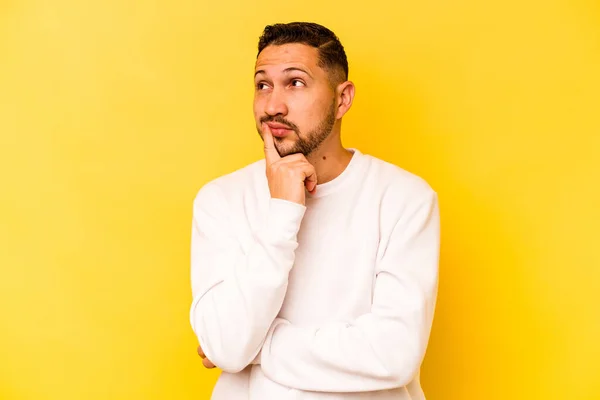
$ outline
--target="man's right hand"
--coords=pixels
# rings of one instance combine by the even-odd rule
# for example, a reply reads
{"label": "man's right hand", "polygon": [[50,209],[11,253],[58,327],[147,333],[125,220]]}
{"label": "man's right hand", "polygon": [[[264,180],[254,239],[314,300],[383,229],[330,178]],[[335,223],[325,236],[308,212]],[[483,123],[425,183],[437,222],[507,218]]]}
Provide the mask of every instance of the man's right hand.
{"label": "man's right hand", "polygon": [[303,154],[293,154],[282,158],[275,147],[274,140],[269,128],[266,127],[263,134],[266,165],[266,173],[271,197],[286,200],[300,204],[305,206],[305,187],[310,193],[314,193],[317,183],[317,178],[315,168],[311,165]]}

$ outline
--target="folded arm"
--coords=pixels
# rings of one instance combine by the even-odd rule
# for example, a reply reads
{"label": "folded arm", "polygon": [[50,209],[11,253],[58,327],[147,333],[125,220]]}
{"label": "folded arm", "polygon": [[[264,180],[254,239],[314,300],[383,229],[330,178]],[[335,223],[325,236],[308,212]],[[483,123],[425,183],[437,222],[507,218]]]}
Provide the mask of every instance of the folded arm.
{"label": "folded arm", "polygon": [[389,238],[385,252],[378,262],[374,295],[371,311],[349,322],[335,322],[313,329],[295,326],[282,319],[276,319],[268,334],[260,355],[260,361],[264,374],[277,383],[300,390],[332,392],[361,392],[390,389],[404,386],[410,382],[418,372],[426,350],[435,307],[438,278],[439,238],[439,219],[437,197],[433,192],[429,198],[407,209],[397,222]]}
{"label": "folded arm", "polygon": [[193,299],[190,311],[191,325],[207,358],[218,367],[227,372],[239,372],[251,363],[259,352],[268,331],[280,309],[287,289],[288,275],[294,263],[295,250],[298,245],[296,238],[305,210],[305,206],[277,199],[271,199],[266,224],[262,230],[256,234],[252,245],[244,252],[235,235],[235,221],[230,220],[227,200],[216,185],[208,184],[198,194],[194,201],[191,243],[191,278]]}

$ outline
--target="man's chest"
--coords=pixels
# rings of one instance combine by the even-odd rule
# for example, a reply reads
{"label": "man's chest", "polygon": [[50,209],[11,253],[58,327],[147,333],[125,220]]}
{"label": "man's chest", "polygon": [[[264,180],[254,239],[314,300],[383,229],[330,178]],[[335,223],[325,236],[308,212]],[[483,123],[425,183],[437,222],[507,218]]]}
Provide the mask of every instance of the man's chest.
{"label": "man's chest", "polygon": [[298,247],[295,253],[295,262],[289,276],[288,287],[283,305],[279,315],[297,325],[306,326],[314,325],[319,326],[329,321],[351,320],[369,311],[371,305],[379,238],[378,217],[364,212],[359,216],[339,210],[339,218],[325,217],[319,213],[307,212],[298,236]]}
{"label": "man's chest", "polygon": [[[318,206],[309,203],[297,235],[298,246],[294,253],[295,260],[289,275],[287,292],[279,316],[297,325],[306,326],[318,326],[329,321],[351,320],[370,310],[380,241],[380,214],[376,199],[358,195],[334,199],[329,204],[321,202]],[[265,207],[254,207],[246,203],[234,218],[241,220],[246,219],[246,224],[236,225],[238,229],[237,236],[243,252],[251,251],[256,236],[261,234],[269,210]]]}

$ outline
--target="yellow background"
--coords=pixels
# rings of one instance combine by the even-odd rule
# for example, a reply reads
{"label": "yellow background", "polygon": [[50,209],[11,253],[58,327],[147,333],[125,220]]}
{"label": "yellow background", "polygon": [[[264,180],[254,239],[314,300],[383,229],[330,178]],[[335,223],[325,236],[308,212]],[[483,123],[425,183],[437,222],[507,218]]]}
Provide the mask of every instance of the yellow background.
{"label": "yellow background", "polygon": [[311,20],[333,28],[346,48],[358,94],[343,127],[344,144],[390,161],[426,178],[440,194],[443,228],[440,296],[431,342],[423,369],[423,384],[429,400],[600,399],[600,266],[598,226],[600,215],[600,2],[579,0],[545,1],[500,0],[324,2],[238,1],[83,1],[1,0],[0,5],[0,400],[207,399],[218,372],[202,370],[189,322],[189,242],[192,198],[204,182],[261,158],[261,145],[252,117],[252,76],[258,36],[266,23]]}

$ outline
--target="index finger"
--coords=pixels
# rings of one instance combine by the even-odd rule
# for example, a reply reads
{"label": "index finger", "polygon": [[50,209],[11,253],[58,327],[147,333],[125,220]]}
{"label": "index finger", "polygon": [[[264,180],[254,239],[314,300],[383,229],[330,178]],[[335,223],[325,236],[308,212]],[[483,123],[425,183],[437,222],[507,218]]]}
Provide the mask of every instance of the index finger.
{"label": "index finger", "polygon": [[267,126],[264,130],[263,136],[264,146],[264,152],[267,165],[273,164],[275,162],[281,159],[279,154],[275,147],[274,140],[272,134]]}

